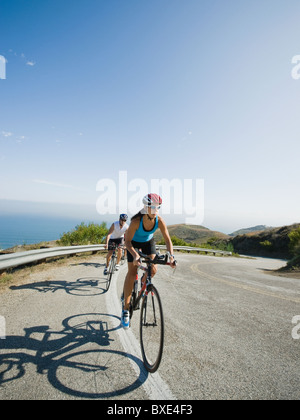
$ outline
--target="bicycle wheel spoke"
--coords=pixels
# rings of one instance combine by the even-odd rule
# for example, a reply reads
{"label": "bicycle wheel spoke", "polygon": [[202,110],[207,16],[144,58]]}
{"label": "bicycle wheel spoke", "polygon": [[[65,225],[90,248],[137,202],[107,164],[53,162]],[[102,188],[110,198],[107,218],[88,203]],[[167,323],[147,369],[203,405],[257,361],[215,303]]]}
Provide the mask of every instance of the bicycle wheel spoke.
{"label": "bicycle wheel spoke", "polygon": [[109,264],[108,273],[107,281],[106,286],[106,290],[108,291],[110,286],[113,274],[115,270],[115,258],[113,255],[112,257]]}
{"label": "bicycle wheel spoke", "polygon": [[142,353],[145,366],[149,372],[155,372],[160,364],[163,349],[164,331],[164,325],[162,308],[160,299],[157,290],[152,285],[148,295],[143,299],[140,322],[140,334]]}

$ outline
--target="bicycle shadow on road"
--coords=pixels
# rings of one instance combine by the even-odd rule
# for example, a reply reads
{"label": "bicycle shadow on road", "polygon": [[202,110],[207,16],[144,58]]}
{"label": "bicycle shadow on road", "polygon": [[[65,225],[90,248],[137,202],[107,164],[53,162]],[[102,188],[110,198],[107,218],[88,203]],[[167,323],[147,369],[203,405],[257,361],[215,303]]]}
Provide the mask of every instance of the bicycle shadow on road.
{"label": "bicycle shadow on road", "polygon": [[[24,336],[7,336],[5,340],[0,340],[0,399],[4,399],[2,395],[5,390],[5,394],[17,399],[22,398],[22,394],[31,399],[37,398],[46,399],[50,389],[36,385],[40,383],[37,376],[42,375],[47,375],[48,383],[59,391],[73,397],[95,399],[105,399],[126,394],[140,387],[146,381],[147,376],[141,366],[140,360],[134,356],[115,349],[109,348],[114,341],[111,337],[111,333],[120,327],[110,327],[113,323],[113,318],[119,318],[113,315],[98,313],[90,313],[68,317],[62,323],[62,331],[52,331],[49,326],[43,325],[24,328]],[[140,372],[139,376],[128,374],[128,358],[135,362],[139,368]],[[29,369],[32,365],[36,366],[36,371]],[[27,374],[29,378],[22,379]]]}
{"label": "bicycle shadow on road", "polygon": [[104,267],[107,265],[104,263],[99,263],[85,262],[82,262],[78,263],[70,264],[70,266],[81,266],[90,267],[99,268]]}
{"label": "bicycle shadow on road", "polygon": [[80,278],[74,281],[56,280],[48,280],[37,282],[30,283],[17,286],[10,286],[10,290],[35,290],[39,292],[44,293],[50,292],[54,293],[58,291],[63,290],[68,294],[80,296],[91,296],[100,295],[106,292],[106,279],[99,277],[83,277],[85,278]]}

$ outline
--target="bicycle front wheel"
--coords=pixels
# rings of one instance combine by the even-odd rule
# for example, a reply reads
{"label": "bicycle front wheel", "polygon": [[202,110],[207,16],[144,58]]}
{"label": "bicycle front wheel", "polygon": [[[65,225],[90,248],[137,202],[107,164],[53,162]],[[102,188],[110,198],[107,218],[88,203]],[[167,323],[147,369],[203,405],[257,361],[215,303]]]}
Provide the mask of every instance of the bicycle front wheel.
{"label": "bicycle front wheel", "polygon": [[163,352],[164,338],[164,321],[161,301],[157,289],[152,285],[151,285],[144,297],[142,303],[140,321],[140,338],[143,361],[146,368],[150,373],[154,373],[158,368],[160,364]]}
{"label": "bicycle front wheel", "polygon": [[115,262],[113,257],[112,257],[109,265],[107,281],[106,286],[106,291],[108,291],[110,286],[113,274],[115,270]]}

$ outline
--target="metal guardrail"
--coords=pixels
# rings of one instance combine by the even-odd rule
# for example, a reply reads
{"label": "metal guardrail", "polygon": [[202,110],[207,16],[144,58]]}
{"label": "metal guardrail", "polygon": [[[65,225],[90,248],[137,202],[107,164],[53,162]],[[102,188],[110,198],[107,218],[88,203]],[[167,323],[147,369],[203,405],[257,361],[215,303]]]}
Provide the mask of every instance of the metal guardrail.
{"label": "metal guardrail", "polygon": [[[222,255],[226,255],[231,256],[233,252],[217,250],[213,249],[209,249],[193,247],[183,246],[173,246],[173,249],[181,251],[180,250],[188,252],[196,252],[198,253],[203,252],[206,254],[211,253],[215,255],[218,254]],[[165,245],[157,245],[156,247],[159,249],[166,249]]]}
{"label": "metal guardrail", "polygon": [[104,245],[89,245],[85,246],[77,246],[63,247],[45,248],[36,250],[0,255],[0,272],[7,269],[28,264],[39,261],[54,257],[74,254],[88,252],[95,252],[104,249]]}
{"label": "metal guardrail", "polygon": [[[104,249],[104,244],[98,245],[72,246],[66,247],[62,247],[46,248],[29,251],[0,255],[0,273],[8,269],[33,263],[33,262],[42,261],[53,257],[69,255],[87,252],[96,252]],[[198,248],[183,246],[173,246],[174,250],[190,252],[205,252],[206,254],[210,253],[224,255],[232,255],[232,253],[224,251],[210,249]],[[158,245],[156,249],[166,249],[165,245]]]}

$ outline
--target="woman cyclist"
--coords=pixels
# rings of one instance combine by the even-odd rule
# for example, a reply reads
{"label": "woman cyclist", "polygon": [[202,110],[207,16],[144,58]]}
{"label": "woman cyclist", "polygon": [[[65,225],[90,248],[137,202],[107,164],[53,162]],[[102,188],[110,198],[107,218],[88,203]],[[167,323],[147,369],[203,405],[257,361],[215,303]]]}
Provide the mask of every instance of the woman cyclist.
{"label": "woman cyclist", "polygon": [[[143,198],[144,209],[132,217],[130,225],[126,233],[125,241],[125,245],[127,249],[128,269],[124,284],[124,305],[121,318],[121,326],[126,329],[129,328],[129,313],[130,299],[137,273],[137,269],[140,264],[140,257],[134,248],[141,249],[141,251],[152,259],[156,256],[156,246],[153,237],[155,231],[159,228],[165,240],[167,250],[171,253],[170,260],[171,266],[175,268],[175,262],[173,252],[173,247],[167,227],[163,219],[157,214],[163,201],[159,195],[150,193]],[[155,264],[152,269],[152,277],[156,274],[157,270]]]}

